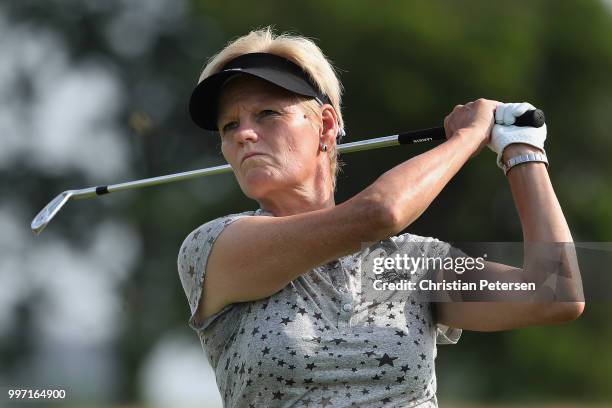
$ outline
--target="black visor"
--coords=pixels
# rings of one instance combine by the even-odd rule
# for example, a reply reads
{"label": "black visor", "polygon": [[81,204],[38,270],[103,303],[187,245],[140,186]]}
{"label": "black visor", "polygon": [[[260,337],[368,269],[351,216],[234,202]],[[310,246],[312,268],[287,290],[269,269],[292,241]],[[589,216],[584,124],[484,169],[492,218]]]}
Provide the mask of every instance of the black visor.
{"label": "black visor", "polygon": [[218,99],[223,86],[229,78],[237,74],[247,74],[262,79],[296,94],[317,99],[321,103],[331,103],[327,95],[321,93],[311,81],[306,73],[296,64],[282,57],[267,53],[248,53],[240,56],[230,61],[218,72],[206,78],[197,85],[190,98],[189,109],[192,120],[200,127],[207,130],[218,131],[217,120]]}

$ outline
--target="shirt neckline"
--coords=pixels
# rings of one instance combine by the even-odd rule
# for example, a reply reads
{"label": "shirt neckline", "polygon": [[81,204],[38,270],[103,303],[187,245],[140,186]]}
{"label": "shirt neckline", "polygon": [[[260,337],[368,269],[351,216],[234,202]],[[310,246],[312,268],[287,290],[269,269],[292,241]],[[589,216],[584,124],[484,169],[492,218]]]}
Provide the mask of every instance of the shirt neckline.
{"label": "shirt neckline", "polygon": [[265,210],[264,211],[261,207],[256,210],[255,209],[254,215],[275,216],[272,213]]}

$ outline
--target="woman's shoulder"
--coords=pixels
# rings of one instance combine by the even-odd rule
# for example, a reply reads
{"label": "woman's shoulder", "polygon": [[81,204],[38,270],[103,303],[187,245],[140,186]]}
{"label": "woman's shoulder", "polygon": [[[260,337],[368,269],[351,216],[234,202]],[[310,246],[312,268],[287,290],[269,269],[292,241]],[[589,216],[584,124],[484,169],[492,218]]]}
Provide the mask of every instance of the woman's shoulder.
{"label": "woman's shoulder", "polygon": [[205,222],[194,229],[189,234],[186,239],[194,235],[200,236],[201,235],[208,235],[212,231],[220,227],[221,229],[228,225],[234,221],[240,218],[252,216],[264,215],[260,209],[256,210],[252,210],[224,215]]}
{"label": "woman's shoulder", "polygon": [[238,213],[233,213],[218,217],[200,224],[195,228],[184,238],[179,253],[184,254],[190,247],[195,246],[196,248],[200,248],[202,243],[208,243],[212,246],[212,241],[230,224],[238,219],[245,217],[256,215],[257,211],[250,210]]}
{"label": "woman's shoulder", "polygon": [[227,221],[227,220],[231,220],[244,217],[261,215],[261,209],[256,210],[251,210],[240,212],[227,214],[227,215],[220,216],[207,222],[202,225],[214,224]]}

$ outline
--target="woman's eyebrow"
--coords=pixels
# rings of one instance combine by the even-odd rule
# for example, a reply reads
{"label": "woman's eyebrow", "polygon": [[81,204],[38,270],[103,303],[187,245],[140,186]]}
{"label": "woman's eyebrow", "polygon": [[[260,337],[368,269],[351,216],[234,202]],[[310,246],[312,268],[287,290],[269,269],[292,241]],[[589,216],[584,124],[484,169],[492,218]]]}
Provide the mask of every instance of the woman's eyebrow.
{"label": "woman's eyebrow", "polygon": [[219,115],[217,121],[219,124],[224,122],[227,121],[227,117],[230,116],[225,114],[223,115]]}
{"label": "woman's eyebrow", "polygon": [[[271,108],[278,111],[282,113],[289,113],[290,111],[286,105],[286,104],[278,100],[265,98],[261,100],[256,101],[250,108],[251,113],[257,113],[263,109],[269,109]],[[233,117],[237,115],[233,111],[237,109],[225,109],[223,112],[219,111],[217,123],[220,124],[229,121]]]}
{"label": "woman's eyebrow", "polygon": [[226,109],[226,110],[218,112],[218,117],[217,121],[219,125],[220,124],[226,122],[231,118],[235,116],[236,116],[235,112],[230,111]]}

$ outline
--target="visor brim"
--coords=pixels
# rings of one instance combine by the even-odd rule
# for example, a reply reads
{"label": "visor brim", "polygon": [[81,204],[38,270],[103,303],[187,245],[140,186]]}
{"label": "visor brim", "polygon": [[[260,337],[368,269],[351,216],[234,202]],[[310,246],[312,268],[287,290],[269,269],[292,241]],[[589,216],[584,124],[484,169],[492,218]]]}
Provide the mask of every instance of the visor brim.
{"label": "visor brim", "polygon": [[234,68],[221,71],[206,78],[198,84],[191,96],[189,104],[189,110],[192,120],[200,127],[207,130],[218,131],[217,118],[218,102],[224,85],[230,78],[238,74],[246,74],[266,81],[298,95],[307,97],[318,98],[317,93],[308,82],[297,76],[283,70],[272,67],[251,67],[249,68]]}

